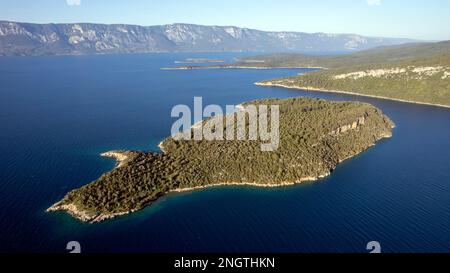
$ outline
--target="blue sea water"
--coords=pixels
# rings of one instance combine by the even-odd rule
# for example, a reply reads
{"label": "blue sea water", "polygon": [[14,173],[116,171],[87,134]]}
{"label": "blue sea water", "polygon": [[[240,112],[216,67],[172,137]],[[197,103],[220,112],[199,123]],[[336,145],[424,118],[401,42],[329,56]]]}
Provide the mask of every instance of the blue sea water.
{"label": "blue sea water", "polygon": [[[0,251],[27,252],[64,252],[68,241],[78,240],[85,252],[364,252],[368,241],[379,241],[384,252],[433,252],[450,251],[450,109],[345,95],[310,92],[255,86],[254,81],[308,72],[304,69],[268,70],[216,70],[162,71],[161,67],[173,66],[174,61],[192,57],[222,58],[230,61],[241,54],[162,54],[95,56],[16,57],[0,58]],[[202,96],[205,104],[237,104],[244,101],[269,97],[284,98],[302,96],[339,100],[358,100],[373,103],[391,117],[396,124],[393,138],[382,141],[364,153],[343,163],[328,177],[317,182],[282,188],[266,189],[247,187],[222,187],[165,196],[153,205],[134,214],[97,224],[82,223],[63,213],[46,214],[45,209],[64,196],[68,191],[88,183],[114,167],[114,160],[99,157],[99,153],[115,149],[158,150],[157,144],[170,133],[171,124],[170,109],[177,104],[193,105],[193,96]]]}

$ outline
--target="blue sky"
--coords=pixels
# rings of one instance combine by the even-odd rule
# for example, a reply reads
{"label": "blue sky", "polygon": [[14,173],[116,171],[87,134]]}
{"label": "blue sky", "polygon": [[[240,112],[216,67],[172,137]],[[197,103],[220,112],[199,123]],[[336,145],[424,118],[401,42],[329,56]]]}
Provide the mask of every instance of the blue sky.
{"label": "blue sky", "polygon": [[429,40],[450,40],[450,1],[444,0],[311,0],[307,1],[297,0],[160,0],[11,0],[0,0],[0,20],[9,20],[25,22],[46,23],[50,22],[59,23],[67,22],[120,23],[146,25],[154,25],[176,23],[190,23],[210,25],[232,25],[259,29],[263,30],[341,33],[354,33],[371,36],[404,37]]}

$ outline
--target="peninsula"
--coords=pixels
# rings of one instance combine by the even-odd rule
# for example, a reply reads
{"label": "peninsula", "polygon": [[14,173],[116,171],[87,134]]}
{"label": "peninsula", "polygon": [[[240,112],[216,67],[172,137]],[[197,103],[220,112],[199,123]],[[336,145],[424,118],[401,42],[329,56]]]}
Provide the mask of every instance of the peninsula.
{"label": "peninsula", "polygon": [[249,105],[279,105],[279,131],[280,139],[278,149],[271,152],[263,152],[260,148],[261,141],[257,140],[214,141],[176,140],[170,136],[160,143],[161,152],[115,151],[103,154],[119,159],[120,163],[115,169],[103,175],[95,181],[72,191],[46,211],[65,211],[82,221],[97,222],[139,210],[149,205],[160,197],[170,192],[184,191],[222,185],[246,185],[266,187],[286,186],[307,181],[313,181],[329,175],[339,163],[364,151],[381,139],[392,136],[393,122],[378,109],[369,104],[358,102],[336,102],[307,98],[293,98],[291,99],[268,99],[243,103],[242,107]]}
{"label": "peninsula", "polygon": [[317,69],[324,69],[323,67],[303,66],[280,66],[274,67],[270,66],[254,65],[253,66],[249,63],[245,63],[247,64],[239,64],[207,65],[203,66],[193,65],[186,66],[168,67],[161,68],[161,70],[196,70],[219,69],[253,69],[260,70],[281,69],[300,69],[304,68]]}

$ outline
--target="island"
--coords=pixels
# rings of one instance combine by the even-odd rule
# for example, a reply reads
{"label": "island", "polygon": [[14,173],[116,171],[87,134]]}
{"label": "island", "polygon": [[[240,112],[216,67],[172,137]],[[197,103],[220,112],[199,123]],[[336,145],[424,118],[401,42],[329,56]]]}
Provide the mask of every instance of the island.
{"label": "island", "polygon": [[[262,151],[260,147],[261,140],[209,140],[178,140],[171,136],[160,142],[161,152],[125,151],[112,151],[102,155],[117,158],[120,163],[111,171],[104,174],[95,181],[80,188],[72,190],[46,211],[64,211],[85,222],[97,222],[137,211],[151,204],[167,193],[193,190],[216,186],[241,185],[264,187],[288,186],[307,181],[314,181],[329,175],[339,163],[360,153],[372,146],[381,139],[391,137],[394,123],[377,108],[367,103],[355,102],[336,102],[302,97],[287,99],[266,99],[243,103],[241,106],[244,110],[247,105],[279,105],[279,147],[272,151]],[[201,123],[208,123],[207,118]],[[225,127],[214,130],[225,130]],[[234,112],[231,117],[236,119]]]}

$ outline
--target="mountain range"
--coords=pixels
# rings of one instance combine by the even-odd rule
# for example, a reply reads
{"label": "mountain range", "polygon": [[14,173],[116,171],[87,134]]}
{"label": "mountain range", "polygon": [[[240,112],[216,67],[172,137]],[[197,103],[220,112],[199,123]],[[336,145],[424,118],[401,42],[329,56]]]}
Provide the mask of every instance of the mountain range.
{"label": "mountain range", "polygon": [[368,37],[352,34],[335,34],[292,32],[271,32],[231,26],[207,26],[188,24],[175,24],[155,26],[144,26],[120,24],[107,25],[103,24],[80,23],[76,24],[38,24],[0,21],[0,56],[56,55],[104,54],[123,53],[191,52],[238,52],[242,51],[261,52],[289,52],[322,53],[351,52],[382,46],[394,45],[412,42],[412,40],[396,38]]}

